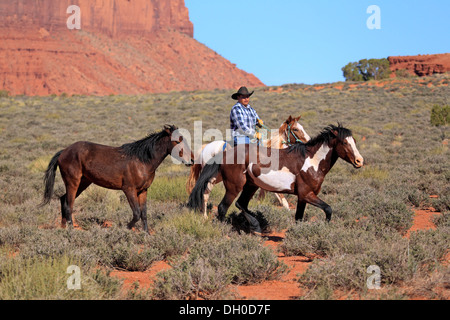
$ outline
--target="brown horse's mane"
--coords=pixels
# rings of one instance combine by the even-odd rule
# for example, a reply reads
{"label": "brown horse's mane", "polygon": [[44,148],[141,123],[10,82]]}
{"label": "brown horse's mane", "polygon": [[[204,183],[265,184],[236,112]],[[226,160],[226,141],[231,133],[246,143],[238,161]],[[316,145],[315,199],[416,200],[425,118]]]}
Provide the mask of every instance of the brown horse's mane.
{"label": "brown horse's mane", "polygon": [[[155,148],[155,146],[159,141],[165,137],[170,135],[165,129],[161,131],[149,134],[144,138],[140,140],[130,143],[122,145],[119,149],[127,156],[132,158],[136,158],[142,162],[147,163],[154,159],[158,148]],[[166,126],[166,128],[170,129],[170,132],[173,132],[177,128],[174,126]]]}
{"label": "brown horse's mane", "polygon": [[352,135],[352,130],[343,127],[339,122],[337,126],[331,124],[324,128],[319,134],[319,135],[313,138],[305,144],[299,143],[294,144],[288,148],[288,153],[295,152],[301,154],[302,156],[306,156],[307,150],[310,148],[319,144],[327,143],[335,137],[335,132],[337,132],[338,139],[342,140]]}

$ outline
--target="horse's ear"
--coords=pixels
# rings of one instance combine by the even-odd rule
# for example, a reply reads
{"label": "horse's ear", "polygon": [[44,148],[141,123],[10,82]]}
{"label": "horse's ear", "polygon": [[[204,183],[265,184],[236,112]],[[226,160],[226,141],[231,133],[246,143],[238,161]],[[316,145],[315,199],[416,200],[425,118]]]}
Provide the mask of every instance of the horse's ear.
{"label": "horse's ear", "polygon": [[292,116],[290,115],[288,119],[286,121],[287,124],[291,123],[293,120]]}
{"label": "horse's ear", "polygon": [[299,116],[296,118],[295,117],[295,121],[297,121],[297,122],[301,119],[301,115]]}
{"label": "horse's ear", "polygon": [[175,126],[166,124],[164,127],[164,131],[166,131],[169,135],[172,134],[175,129]]}

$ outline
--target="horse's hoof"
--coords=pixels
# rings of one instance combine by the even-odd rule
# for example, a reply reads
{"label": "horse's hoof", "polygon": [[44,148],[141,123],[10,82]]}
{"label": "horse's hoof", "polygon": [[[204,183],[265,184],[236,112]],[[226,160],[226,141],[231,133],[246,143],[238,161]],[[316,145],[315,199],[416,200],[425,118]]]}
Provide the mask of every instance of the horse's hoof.
{"label": "horse's hoof", "polygon": [[263,235],[261,228],[256,228],[254,231],[252,228],[251,232],[252,234],[257,236],[262,237]]}

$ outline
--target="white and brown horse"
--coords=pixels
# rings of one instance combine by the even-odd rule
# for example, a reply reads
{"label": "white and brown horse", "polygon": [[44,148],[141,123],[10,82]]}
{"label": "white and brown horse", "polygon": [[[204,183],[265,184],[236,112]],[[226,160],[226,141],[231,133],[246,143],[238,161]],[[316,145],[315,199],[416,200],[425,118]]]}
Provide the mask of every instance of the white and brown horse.
{"label": "white and brown horse", "polygon": [[[283,149],[287,148],[296,143],[305,143],[309,141],[310,137],[306,132],[301,124],[298,122],[301,116],[294,118],[290,115],[287,120],[283,122],[278,131],[274,132],[270,140],[262,140],[262,145],[269,148]],[[228,150],[232,149],[232,146],[224,141],[215,141],[202,146],[201,153],[197,155],[195,163],[191,168],[190,174],[185,188],[190,195],[201,172],[203,167],[213,158],[224,151],[224,149]],[[222,181],[220,175],[208,185],[208,187],[204,192],[203,211],[204,216],[207,217],[207,205],[211,191],[214,185]],[[282,194],[276,194],[277,199],[285,208],[289,210],[289,204]],[[265,192],[262,188],[260,198],[264,198]]]}
{"label": "white and brown horse", "polygon": [[[237,196],[241,193],[236,205],[244,214],[251,225],[252,231],[261,232],[258,221],[249,214],[248,205],[256,191],[260,188],[271,192],[293,194],[298,196],[297,212],[295,216],[296,220],[302,220],[306,204],[310,204],[322,209],[325,213],[327,222],[331,220],[332,210],[329,205],[317,197],[325,177],[334,165],[338,157],[350,163],[356,168],[362,167],[364,161],[358,150],[354,139],[350,130],[340,126],[329,125],[319,135],[305,144],[295,144],[286,149],[277,150],[250,145],[246,146],[244,155],[239,153],[238,147],[228,150],[212,159],[204,168],[193,190],[189,199],[188,207],[199,210],[203,207],[203,194],[209,183],[219,175],[222,177],[226,192],[218,208],[218,219],[223,220],[229,208]],[[272,161],[267,161],[274,153],[278,153],[276,164]],[[246,161],[237,161],[239,157]]]}

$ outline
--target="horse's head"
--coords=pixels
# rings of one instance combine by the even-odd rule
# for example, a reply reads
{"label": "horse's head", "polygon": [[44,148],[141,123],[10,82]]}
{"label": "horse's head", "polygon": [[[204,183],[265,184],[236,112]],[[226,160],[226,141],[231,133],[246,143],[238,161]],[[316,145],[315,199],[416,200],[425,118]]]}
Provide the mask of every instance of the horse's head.
{"label": "horse's head", "polygon": [[167,152],[174,158],[180,161],[184,164],[190,166],[194,164],[194,156],[190,148],[187,140],[183,136],[180,131],[176,126],[172,125],[165,125],[164,130],[169,136],[169,141],[168,148]]}
{"label": "horse's head", "polygon": [[282,124],[279,130],[280,136],[282,136],[285,142],[285,144],[290,145],[301,142],[302,143],[307,143],[311,139],[304,129],[302,125],[298,122],[301,116],[295,118],[291,116]]}
{"label": "horse's head", "polygon": [[336,140],[335,149],[338,156],[344,160],[352,164],[356,168],[360,168],[364,165],[364,160],[357,148],[355,140],[352,135],[350,130],[344,128],[339,125],[338,127],[332,126],[330,131]]}

